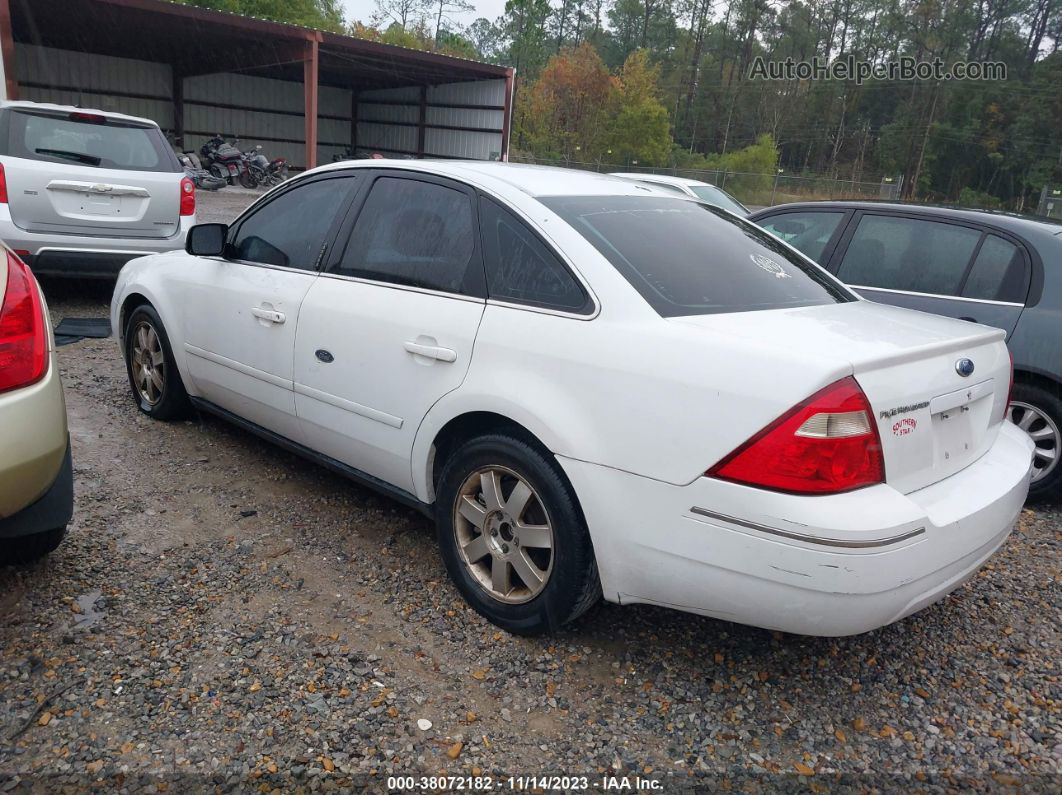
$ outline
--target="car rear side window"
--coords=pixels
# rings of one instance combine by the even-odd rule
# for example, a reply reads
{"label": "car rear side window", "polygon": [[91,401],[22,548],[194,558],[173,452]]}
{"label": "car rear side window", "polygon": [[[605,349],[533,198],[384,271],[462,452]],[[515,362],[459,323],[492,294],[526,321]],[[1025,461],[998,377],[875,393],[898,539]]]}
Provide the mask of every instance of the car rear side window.
{"label": "car rear side window", "polygon": [[480,222],[483,236],[485,269],[489,296],[498,300],[572,312],[580,312],[590,309],[588,297],[573,275],[525,224],[493,201],[483,198],[480,202]]}
{"label": "car rear side window", "polygon": [[842,212],[815,212],[785,213],[758,221],[760,226],[791,245],[815,261],[820,262],[824,250],[844,216]]}
{"label": "car rear side window", "polygon": [[482,285],[482,274],[469,267],[473,259],[475,230],[471,197],[464,192],[435,183],[406,178],[381,177],[376,180],[360,212],[336,272],[344,275],[454,293],[476,292],[465,283]]}
{"label": "car rear side window", "polygon": [[847,284],[939,295],[959,296],[964,275],[981,234],[978,230],[953,224],[900,217],[866,215],[861,219],[844,255],[837,274]]}
{"label": "car rear side window", "polygon": [[1025,258],[1021,249],[1014,244],[996,235],[987,235],[973,264],[962,291],[962,297],[1018,303],[1024,303],[1028,288],[1028,276]]}
{"label": "car rear side window", "polygon": [[337,212],[355,183],[355,178],[350,175],[336,178],[322,179],[295,186],[265,204],[241,222],[230,244],[229,256],[235,259],[303,270],[314,270]]}
{"label": "car rear side window", "polygon": [[598,249],[657,312],[665,317],[823,305],[855,300],[854,296],[825,272],[755,226],[715,206],[687,200],[645,196],[598,196],[590,197],[548,197],[540,199]]}
{"label": "car rear side window", "polygon": [[67,115],[36,113],[14,110],[9,112],[6,151],[11,156],[40,161],[101,168],[146,171],[177,172],[181,170],[179,162],[157,127],[118,120],[89,112],[74,112]]}

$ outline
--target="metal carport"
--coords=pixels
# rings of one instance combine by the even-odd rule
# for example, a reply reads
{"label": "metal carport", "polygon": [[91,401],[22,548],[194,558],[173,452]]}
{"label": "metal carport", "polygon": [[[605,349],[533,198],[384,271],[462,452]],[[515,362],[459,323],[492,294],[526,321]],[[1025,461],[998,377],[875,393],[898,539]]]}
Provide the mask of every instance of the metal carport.
{"label": "metal carport", "polygon": [[260,143],[271,153],[286,155],[297,166],[311,167],[348,147],[410,157],[507,158],[514,75],[509,68],[159,0],[0,0],[0,50],[7,98],[97,107],[153,118],[187,148],[195,148],[212,133],[239,134],[244,145]]}

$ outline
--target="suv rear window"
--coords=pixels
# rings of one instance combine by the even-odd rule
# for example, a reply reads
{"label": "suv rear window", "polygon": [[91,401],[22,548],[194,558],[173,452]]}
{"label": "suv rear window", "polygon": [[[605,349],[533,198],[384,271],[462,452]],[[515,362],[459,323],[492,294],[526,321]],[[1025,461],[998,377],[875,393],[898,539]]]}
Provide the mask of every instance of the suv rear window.
{"label": "suv rear window", "polygon": [[148,171],[175,172],[181,170],[179,162],[158,128],[113,119],[86,112],[80,120],[77,113],[62,115],[11,110],[7,119],[7,144],[5,153],[11,156],[40,161],[103,168]]}
{"label": "suv rear window", "polygon": [[858,299],[826,273],[759,228],[715,206],[687,200],[644,196],[600,196],[592,197],[549,197],[540,199],[598,249],[660,315],[666,317],[772,309],[841,303]]}

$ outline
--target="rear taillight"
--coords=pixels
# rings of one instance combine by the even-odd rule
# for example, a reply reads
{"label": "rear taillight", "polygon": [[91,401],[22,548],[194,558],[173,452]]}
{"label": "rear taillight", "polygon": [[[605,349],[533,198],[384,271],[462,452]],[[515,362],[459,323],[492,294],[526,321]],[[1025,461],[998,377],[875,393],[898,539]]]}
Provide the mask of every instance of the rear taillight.
{"label": "rear taillight", "polygon": [[0,204],[8,204],[8,197],[6,179],[6,173],[2,163],[0,163]]}
{"label": "rear taillight", "polygon": [[85,112],[73,112],[69,114],[69,119],[76,122],[105,125],[107,120],[104,116],[97,114]]}
{"label": "rear taillight", "polygon": [[180,216],[190,216],[195,214],[196,206],[195,184],[188,176],[182,178],[180,185]]}
{"label": "rear taillight", "polygon": [[15,256],[5,252],[7,263],[7,284],[0,311],[0,392],[30,385],[42,379],[48,369],[47,330],[44,324],[43,308],[36,283],[28,267]]}
{"label": "rear taillight", "polygon": [[706,475],[743,484],[787,493],[815,495],[840,493],[879,483],[884,480],[884,463],[880,439],[868,400],[854,377],[846,377],[813,395],[773,422],[710,469]]}

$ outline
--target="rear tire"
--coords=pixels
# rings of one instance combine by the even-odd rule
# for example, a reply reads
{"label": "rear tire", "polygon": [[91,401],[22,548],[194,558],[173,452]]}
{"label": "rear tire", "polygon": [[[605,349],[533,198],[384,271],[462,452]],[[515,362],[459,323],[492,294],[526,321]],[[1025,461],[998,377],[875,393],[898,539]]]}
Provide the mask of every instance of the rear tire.
{"label": "rear tire", "polygon": [[56,529],[30,535],[17,537],[0,541],[0,565],[23,565],[34,562],[54,551],[60,545],[66,534],[68,527],[64,526]]}
{"label": "rear tire", "polygon": [[448,459],[439,478],[436,505],[436,526],[442,557],[455,586],[474,609],[497,626],[517,634],[532,635],[553,632],[581,615],[600,599],[601,589],[592,543],[572,487],[550,455],[523,440],[501,433],[478,437],[463,444]]}
{"label": "rear tire", "polygon": [[1062,400],[1057,392],[1036,384],[1018,382],[1014,386],[1007,416],[1019,427],[1029,433],[1036,445],[1034,457],[1034,479],[1030,487],[1030,496],[1034,498],[1062,495],[1062,463],[1059,459],[1062,454]]}
{"label": "rear tire", "polygon": [[155,419],[167,421],[186,418],[191,412],[191,404],[176,365],[170,344],[160,317],[154,307],[148,304],[142,304],[131,313],[125,329],[125,356],[132,395],[140,411]]}

